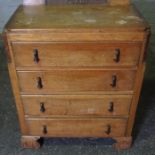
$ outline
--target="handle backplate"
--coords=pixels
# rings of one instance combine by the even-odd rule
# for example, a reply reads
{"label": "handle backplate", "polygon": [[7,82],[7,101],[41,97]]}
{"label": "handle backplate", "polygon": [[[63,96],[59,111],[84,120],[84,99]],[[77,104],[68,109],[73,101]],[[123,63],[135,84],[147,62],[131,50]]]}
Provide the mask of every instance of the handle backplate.
{"label": "handle backplate", "polygon": [[111,102],[109,104],[109,109],[108,110],[109,112],[113,112],[114,110],[114,104],[115,103]]}
{"label": "handle backplate", "polygon": [[111,85],[114,89],[116,87],[117,83],[117,76],[115,75],[112,76],[112,81]]}
{"label": "handle backplate", "polygon": [[47,134],[48,133],[47,128],[47,126],[45,124],[43,127],[43,134]]}
{"label": "handle backplate", "polygon": [[114,60],[117,64],[120,60],[120,49],[118,48],[114,50],[116,51],[115,52]]}
{"label": "handle backplate", "polygon": [[39,54],[38,49],[34,49],[34,61],[35,63],[39,63],[40,59],[39,58]]}
{"label": "handle backplate", "polygon": [[108,136],[111,132],[111,125],[107,125],[106,128],[105,134],[106,133]]}
{"label": "handle backplate", "polygon": [[40,112],[44,113],[46,111],[45,106],[43,102],[41,102],[40,105]]}
{"label": "handle backplate", "polygon": [[42,81],[41,77],[37,77],[37,87],[38,89],[42,89],[43,87]]}

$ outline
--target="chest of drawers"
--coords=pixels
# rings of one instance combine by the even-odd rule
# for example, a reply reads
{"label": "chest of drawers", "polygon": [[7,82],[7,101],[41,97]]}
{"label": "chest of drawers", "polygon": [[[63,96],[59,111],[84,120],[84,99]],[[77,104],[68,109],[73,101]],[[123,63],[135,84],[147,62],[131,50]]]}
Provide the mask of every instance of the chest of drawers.
{"label": "chest of drawers", "polygon": [[36,6],[19,7],[6,26],[4,36],[6,50],[8,58],[8,66],[17,109],[18,113],[22,136],[21,138],[22,146],[26,148],[36,148],[40,147],[38,140],[42,137],[94,137],[111,138],[116,139],[115,148],[120,149],[130,148],[132,140],[132,130],[143,78],[145,67],[145,61],[146,49],[149,33],[149,26],[132,5],[116,5],[112,6],[108,5],[82,5]]}

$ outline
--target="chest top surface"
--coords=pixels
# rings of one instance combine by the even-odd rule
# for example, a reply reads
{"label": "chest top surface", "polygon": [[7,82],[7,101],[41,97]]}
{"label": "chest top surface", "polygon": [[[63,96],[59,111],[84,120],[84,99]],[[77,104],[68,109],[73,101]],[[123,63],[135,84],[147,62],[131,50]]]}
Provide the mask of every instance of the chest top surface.
{"label": "chest top surface", "polygon": [[59,5],[37,6],[19,6],[19,7],[9,21],[6,26],[7,31],[8,30],[35,29],[53,29],[62,28],[60,29],[67,28],[71,29],[78,28],[98,28],[102,29],[111,28],[122,28],[129,29],[134,28],[142,30],[149,26],[148,25],[145,20],[141,17],[137,11],[134,6],[130,5],[122,6],[96,5],[92,5],[88,4],[90,5]]}

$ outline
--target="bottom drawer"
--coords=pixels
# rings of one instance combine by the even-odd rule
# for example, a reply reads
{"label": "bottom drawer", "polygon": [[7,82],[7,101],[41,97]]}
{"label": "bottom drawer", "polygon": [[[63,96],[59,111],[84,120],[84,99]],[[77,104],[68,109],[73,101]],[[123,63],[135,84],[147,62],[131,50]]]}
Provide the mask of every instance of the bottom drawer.
{"label": "bottom drawer", "polygon": [[124,136],[126,127],[127,119],[119,119],[99,118],[74,118],[70,119],[66,118],[44,119],[27,118],[27,120],[26,120],[29,132],[30,135],[37,136],[48,137],[46,136],[57,137],[105,137]]}

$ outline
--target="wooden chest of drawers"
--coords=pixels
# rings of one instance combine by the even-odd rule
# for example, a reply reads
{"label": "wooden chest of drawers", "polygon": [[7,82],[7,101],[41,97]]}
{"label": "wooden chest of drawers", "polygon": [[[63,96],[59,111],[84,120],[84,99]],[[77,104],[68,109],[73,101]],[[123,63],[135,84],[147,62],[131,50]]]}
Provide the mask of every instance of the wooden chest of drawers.
{"label": "wooden chest of drawers", "polygon": [[133,125],[144,73],[145,63],[146,47],[149,35],[149,26],[139,14],[132,5],[120,5],[112,6],[108,5],[82,5],[36,6],[19,7],[6,26],[4,36],[8,58],[8,65],[19,118],[22,136],[22,146],[26,148],[39,148],[38,139],[42,137],[105,137],[116,139],[114,146],[118,149],[122,149],[129,148],[131,144],[132,138],[131,139]]}

